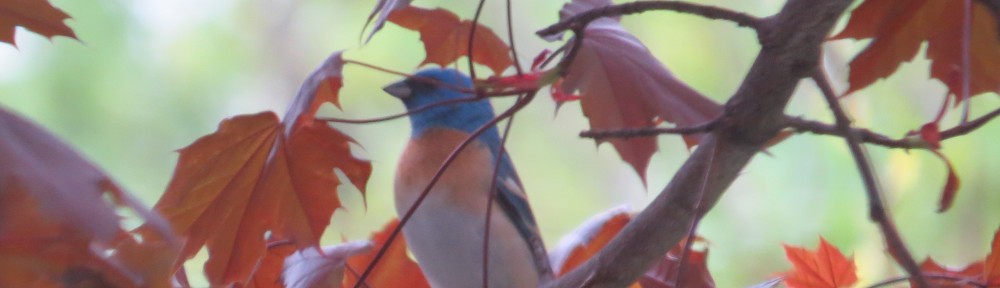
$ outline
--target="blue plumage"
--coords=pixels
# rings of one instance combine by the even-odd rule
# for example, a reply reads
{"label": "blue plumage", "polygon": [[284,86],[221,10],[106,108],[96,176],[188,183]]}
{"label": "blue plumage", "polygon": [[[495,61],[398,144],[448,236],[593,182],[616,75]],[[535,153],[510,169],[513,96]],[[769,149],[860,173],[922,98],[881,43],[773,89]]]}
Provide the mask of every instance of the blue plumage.
{"label": "blue plumage", "polygon": [[[471,134],[494,118],[494,111],[488,99],[443,105],[420,111],[426,107],[445,101],[474,97],[474,95],[459,90],[469,91],[474,88],[470,78],[455,69],[433,68],[420,71],[414,77],[395,83],[384,88],[386,92],[401,99],[409,111],[414,112],[409,116],[412,128],[411,141],[428,141],[432,131],[450,130],[467,134]],[[498,130],[495,126],[486,129],[477,139],[479,144],[487,148],[492,159],[475,167],[476,170],[482,169],[490,176],[499,159],[499,168],[497,172],[496,203],[504,216],[508,218],[516,231],[534,256],[535,265],[541,278],[551,278],[551,272],[543,244],[538,234],[537,225],[512,162],[506,153],[500,153],[501,143]],[[445,186],[452,185],[456,187],[461,185],[456,183],[438,183]],[[416,173],[407,172],[406,176]],[[420,169],[434,169],[428,167]]]}

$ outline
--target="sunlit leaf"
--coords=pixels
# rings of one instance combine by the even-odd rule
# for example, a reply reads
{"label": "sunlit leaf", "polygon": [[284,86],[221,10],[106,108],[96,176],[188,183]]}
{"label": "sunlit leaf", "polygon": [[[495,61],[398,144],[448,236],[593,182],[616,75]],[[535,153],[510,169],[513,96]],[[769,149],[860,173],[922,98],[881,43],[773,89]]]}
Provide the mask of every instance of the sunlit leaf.
{"label": "sunlit leaf", "polygon": [[272,112],[238,116],[223,121],[216,132],[201,138],[181,150],[174,176],[156,207],[187,240],[182,253],[182,261],[194,255],[203,245],[208,248],[209,258],[205,266],[206,275],[213,286],[247,282],[266,252],[265,234],[275,239],[286,239],[299,249],[318,247],[318,241],[328,224],[333,211],[341,205],[336,190],[341,183],[333,170],[339,168],[356,187],[363,191],[371,169],[370,162],[352,157],[349,144],[353,142],[350,137],[314,119],[314,113],[323,102],[335,102],[341,79],[342,60],[337,52],[306,80],[282,121]]}
{"label": "sunlit leaf", "polygon": [[[445,67],[463,56],[468,56],[468,49],[470,32],[473,26],[473,22],[469,20],[460,20],[458,16],[451,12],[442,8],[432,9],[427,9],[411,6],[406,6],[391,13],[388,18],[389,21],[409,30],[418,31],[425,47],[426,57],[420,65],[432,63]],[[482,25],[478,25],[475,32],[472,56],[474,62],[488,66],[497,76],[513,64],[510,54],[510,49],[492,30]]]}

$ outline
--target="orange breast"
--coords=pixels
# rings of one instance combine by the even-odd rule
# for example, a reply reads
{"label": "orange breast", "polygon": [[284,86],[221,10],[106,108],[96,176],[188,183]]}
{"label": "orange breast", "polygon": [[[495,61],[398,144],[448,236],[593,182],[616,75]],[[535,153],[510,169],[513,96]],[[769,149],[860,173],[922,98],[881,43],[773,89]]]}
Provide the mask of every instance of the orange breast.
{"label": "orange breast", "polygon": [[[454,149],[468,137],[467,133],[451,129],[441,128],[427,130],[421,137],[411,140],[398,163],[395,185],[396,208],[410,207]],[[444,173],[426,200],[434,203],[430,206],[445,205],[479,211],[486,206],[485,197],[492,178],[492,156],[487,147],[478,141],[474,141],[463,150]]]}

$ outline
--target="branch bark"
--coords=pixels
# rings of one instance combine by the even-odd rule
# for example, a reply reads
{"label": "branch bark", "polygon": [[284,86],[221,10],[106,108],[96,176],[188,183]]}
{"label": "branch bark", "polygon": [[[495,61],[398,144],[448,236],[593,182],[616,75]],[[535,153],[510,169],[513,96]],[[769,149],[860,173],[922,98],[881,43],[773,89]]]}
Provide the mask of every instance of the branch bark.
{"label": "branch bark", "polygon": [[[759,30],[762,49],[737,92],[726,105],[725,115],[717,128],[706,137],[669,183],[651,204],[641,212],[600,252],[578,268],[551,283],[546,287],[625,287],[632,283],[652,264],[685,236],[692,220],[699,216],[698,207],[703,211],[710,210],[748,162],[784,125],[784,109],[796,86],[816,68],[820,57],[821,46],[837,20],[850,4],[851,0],[789,0],[779,14],[763,19]],[[709,181],[700,195],[705,179]]]}

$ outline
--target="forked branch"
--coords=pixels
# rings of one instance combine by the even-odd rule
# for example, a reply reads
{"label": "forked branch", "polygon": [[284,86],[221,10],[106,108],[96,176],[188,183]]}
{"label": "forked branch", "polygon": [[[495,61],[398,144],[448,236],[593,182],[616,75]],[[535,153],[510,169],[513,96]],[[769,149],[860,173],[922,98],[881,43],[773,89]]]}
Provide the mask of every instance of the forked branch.
{"label": "forked branch", "polygon": [[[863,128],[851,128],[849,133],[845,133],[834,125],[812,120],[807,120],[796,117],[788,117],[786,120],[787,126],[794,129],[799,132],[807,132],[822,135],[829,135],[843,137],[849,134],[857,135],[861,142],[877,145],[889,148],[902,148],[906,149],[925,148],[930,148],[929,144],[921,139],[912,137],[904,137],[897,139]],[[993,120],[1000,115],[1000,108],[998,108],[973,120],[961,124],[952,128],[940,132],[941,141],[970,133],[980,128]]]}
{"label": "forked branch", "polygon": [[[758,29],[761,38],[768,39],[768,45],[763,45],[753,65],[736,93],[726,105],[725,118],[703,140],[661,193],[594,257],[545,287],[625,287],[631,284],[657,260],[686,236],[693,219],[701,215],[700,211],[709,211],[754,155],[783,128],[785,116],[783,111],[800,80],[809,76],[817,66],[822,43],[852,0],[789,0],[779,14],[767,19],[769,29]],[[607,16],[609,12],[584,12],[593,15]],[[755,26],[766,22],[753,20]],[[675,3],[671,2],[634,2],[639,3]],[[552,33],[559,29],[545,30]],[[567,19],[567,23],[578,21]]]}
{"label": "forked branch", "polygon": [[861,145],[860,137],[856,134],[852,133],[850,121],[842,107],[825,73],[819,65],[811,77],[821,90],[836,120],[837,129],[843,134],[863,181],[869,203],[869,217],[879,226],[890,253],[899,264],[904,268],[914,281],[916,287],[923,288],[930,287],[919,266],[910,254],[890,217],[885,209],[881,193],[872,168],[866,154]]}

